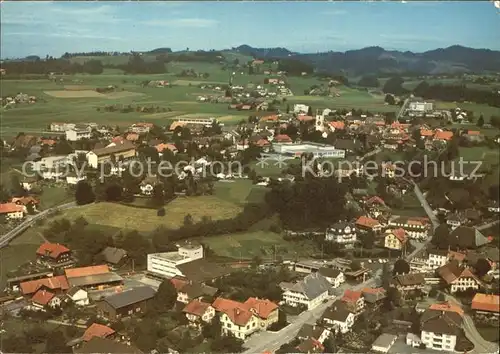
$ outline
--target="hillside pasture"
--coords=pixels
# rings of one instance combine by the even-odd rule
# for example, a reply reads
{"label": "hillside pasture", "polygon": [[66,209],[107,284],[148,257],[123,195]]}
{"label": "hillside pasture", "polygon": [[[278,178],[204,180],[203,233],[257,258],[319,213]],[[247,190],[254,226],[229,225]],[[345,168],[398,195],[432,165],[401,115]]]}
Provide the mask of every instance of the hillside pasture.
{"label": "hillside pasture", "polygon": [[59,90],[57,91],[44,91],[45,94],[56,98],[106,98],[106,95],[97,92],[92,90],[76,90],[72,91],[72,90],[68,91],[64,90]]}

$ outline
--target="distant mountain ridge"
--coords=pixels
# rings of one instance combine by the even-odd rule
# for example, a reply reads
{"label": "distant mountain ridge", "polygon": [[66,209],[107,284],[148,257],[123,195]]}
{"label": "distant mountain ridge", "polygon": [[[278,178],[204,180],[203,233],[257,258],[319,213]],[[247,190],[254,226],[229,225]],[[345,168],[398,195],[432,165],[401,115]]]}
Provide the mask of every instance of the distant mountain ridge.
{"label": "distant mountain ridge", "polygon": [[469,72],[500,71],[500,51],[485,49],[475,49],[456,45],[445,48],[441,48],[420,53],[416,53],[409,51],[389,51],[377,46],[342,52],[304,53],[293,52],[285,48],[254,48],[248,45],[242,45],[232,50],[261,59],[279,59],[288,58],[295,59],[309,63],[318,71],[333,72],[344,72],[355,75],[375,73],[395,74],[413,72],[417,74],[445,74]]}

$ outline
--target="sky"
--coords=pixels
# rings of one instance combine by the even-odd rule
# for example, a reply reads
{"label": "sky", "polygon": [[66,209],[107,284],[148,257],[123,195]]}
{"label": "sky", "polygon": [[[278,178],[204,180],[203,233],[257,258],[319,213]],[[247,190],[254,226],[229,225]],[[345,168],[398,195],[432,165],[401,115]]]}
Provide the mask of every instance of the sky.
{"label": "sky", "polygon": [[245,44],[255,47],[283,47],[300,52],[342,51],[372,46],[379,46],[391,50],[409,50],[417,52],[446,47],[457,44],[470,47],[500,50],[500,11],[489,1],[451,2],[417,2],[410,0],[389,2],[274,2],[270,1],[246,2],[229,1],[225,2],[184,2],[106,2],[102,1],[82,2],[1,2],[1,58],[23,57],[29,55],[46,55],[59,56],[66,52],[107,51],[145,51],[160,47],[169,47],[174,50],[195,49],[225,49]]}

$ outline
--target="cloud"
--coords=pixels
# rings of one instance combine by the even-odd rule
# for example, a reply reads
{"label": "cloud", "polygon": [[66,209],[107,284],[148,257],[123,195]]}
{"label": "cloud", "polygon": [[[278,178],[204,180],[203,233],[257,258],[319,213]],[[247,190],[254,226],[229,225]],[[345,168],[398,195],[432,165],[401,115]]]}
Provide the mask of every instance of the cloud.
{"label": "cloud", "polygon": [[167,27],[188,28],[207,28],[216,26],[219,22],[215,20],[211,19],[195,18],[185,18],[181,19],[173,19],[151,20],[143,22],[144,25],[160,27]]}

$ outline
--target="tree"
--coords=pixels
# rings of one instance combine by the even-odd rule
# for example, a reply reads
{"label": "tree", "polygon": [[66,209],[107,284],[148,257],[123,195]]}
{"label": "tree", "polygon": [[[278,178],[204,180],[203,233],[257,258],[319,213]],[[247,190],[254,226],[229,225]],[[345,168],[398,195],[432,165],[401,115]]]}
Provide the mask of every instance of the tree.
{"label": "tree", "polygon": [[177,291],[172,283],[169,279],[165,279],[160,285],[156,294],[155,295],[155,306],[158,311],[165,312],[173,308],[177,300]]}
{"label": "tree", "polygon": [[219,338],[221,335],[221,330],[222,326],[220,321],[220,317],[217,313],[212,320],[212,321],[203,325],[202,330],[203,337],[206,338],[212,339]]}
{"label": "tree", "polygon": [[252,267],[254,268],[258,268],[262,263],[262,258],[259,256],[257,255],[253,257],[252,262]]}
{"label": "tree", "polygon": [[213,352],[224,353],[238,353],[243,351],[243,340],[235,337],[231,334],[221,336],[213,340],[211,344],[211,348]]}
{"label": "tree", "polygon": [[484,118],[482,114],[481,114],[476,124],[478,127],[482,127],[484,124]]}
{"label": "tree", "polygon": [[450,243],[449,240],[449,230],[446,224],[443,223],[438,226],[434,232],[434,234],[431,241],[434,245],[441,249],[447,249]]}
{"label": "tree", "polygon": [[0,341],[0,348],[3,352],[8,353],[33,353],[35,352],[31,344],[24,337],[16,335],[12,335],[4,338]]}
{"label": "tree", "polygon": [[191,226],[195,223],[194,222],[193,218],[191,214],[187,214],[184,218],[183,225],[186,226]]}
{"label": "tree", "polygon": [[386,82],[383,87],[383,92],[386,93],[390,93],[396,95],[401,95],[406,93],[407,91],[403,87],[404,79],[400,77],[396,76],[395,76],[386,81]]}
{"label": "tree", "polygon": [[156,206],[163,206],[165,203],[165,198],[163,185],[159,184],[155,184],[153,188],[151,199],[152,203]]}
{"label": "tree", "polygon": [[491,266],[489,262],[485,259],[484,258],[480,258],[476,263],[474,266],[476,273],[479,277],[483,277],[491,270]]}
{"label": "tree", "polygon": [[358,86],[375,88],[380,86],[380,83],[377,77],[372,75],[366,75],[368,76],[363,76],[358,83]]}
{"label": "tree", "polygon": [[384,101],[385,102],[389,104],[390,105],[394,105],[396,104],[394,96],[391,94],[386,94]]}
{"label": "tree", "polygon": [[313,111],[311,106],[309,106],[307,114],[309,116],[313,116]]}
{"label": "tree", "polygon": [[79,205],[83,205],[87,204],[92,203],[95,201],[95,196],[91,186],[88,182],[84,181],[79,181],[76,186],[75,196],[75,200],[78,206]]}
{"label": "tree", "polygon": [[336,341],[335,335],[332,332],[325,340],[325,341],[323,344],[325,349],[325,353],[337,353],[338,351],[338,347]]}
{"label": "tree", "polygon": [[71,348],[69,348],[66,344],[65,336],[64,335],[61,331],[57,330],[48,335],[47,341],[45,345],[45,352],[48,353],[67,353],[71,352]]}
{"label": "tree", "polygon": [[403,259],[399,259],[395,262],[393,270],[393,275],[406,274],[410,273],[410,265]]}
{"label": "tree", "polygon": [[352,270],[353,271],[357,271],[361,269],[361,263],[357,260],[353,260],[350,265],[350,266]]}

